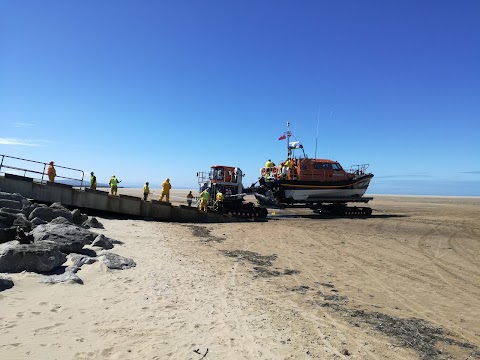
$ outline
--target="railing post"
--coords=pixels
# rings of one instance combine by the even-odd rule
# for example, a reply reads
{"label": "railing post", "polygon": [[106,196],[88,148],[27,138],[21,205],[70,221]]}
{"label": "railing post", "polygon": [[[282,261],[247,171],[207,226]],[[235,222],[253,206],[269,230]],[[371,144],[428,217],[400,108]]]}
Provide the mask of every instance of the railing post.
{"label": "railing post", "polygon": [[46,166],[47,166],[45,162],[44,164],[44,168],[42,173],[41,184],[43,184],[43,180],[45,173]]}

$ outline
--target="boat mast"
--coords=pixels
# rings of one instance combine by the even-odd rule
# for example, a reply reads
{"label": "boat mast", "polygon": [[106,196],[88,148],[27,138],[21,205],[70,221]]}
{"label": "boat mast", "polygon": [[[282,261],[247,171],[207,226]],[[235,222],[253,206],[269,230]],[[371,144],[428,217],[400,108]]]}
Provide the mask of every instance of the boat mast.
{"label": "boat mast", "polygon": [[287,133],[286,131],[287,139],[287,159],[290,159],[292,154],[292,151],[289,144],[290,144],[290,138],[291,134],[290,129],[290,124],[291,123],[287,122]]}

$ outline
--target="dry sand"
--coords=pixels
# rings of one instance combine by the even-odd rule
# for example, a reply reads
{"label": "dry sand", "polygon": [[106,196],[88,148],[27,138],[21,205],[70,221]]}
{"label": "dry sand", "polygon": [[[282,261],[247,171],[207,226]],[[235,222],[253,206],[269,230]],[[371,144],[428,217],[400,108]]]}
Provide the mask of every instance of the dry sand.
{"label": "dry sand", "polygon": [[[111,251],[136,260],[136,268],[118,271],[109,270],[100,262],[83,266],[78,273],[85,284],[39,284],[40,275],[31,273],[2,274],[15,280],[15,287],[0,293],[0,359],[363,359],[472,359],[480,357],[480,198],[391,197],[377,196],[370,204],[374,210],[373,217],[366,219],[320,217],[307,210],[274,210],[268,222],[224,224],[182,224],[98,218],[105,228],[96,232],[124,242]],[[140,194],[142,190],[120,189],[121,194]],[[176,190],[171,194],[184,198],[186,191]]]}

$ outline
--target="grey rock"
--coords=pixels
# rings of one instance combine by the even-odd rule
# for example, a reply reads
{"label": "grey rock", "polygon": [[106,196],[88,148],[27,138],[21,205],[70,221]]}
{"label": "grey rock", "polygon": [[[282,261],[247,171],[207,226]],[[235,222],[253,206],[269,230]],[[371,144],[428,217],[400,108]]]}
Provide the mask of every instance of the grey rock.
{"label": "grey rock", "polygon": [[78,254],[71,254],[71,259],[73,266],[80,268],[81,267],[85,264],[91,264],[97,261],[98,260],[94,258],[86,255]]}
{"label": "grey rock", "polygon": [[46,242],[44,241],[52,242],[58,245],[60,250],[61,251],[67,254],[80,252],[84,245],[89,244],[94,240],[94,234],[87,230],[72,224],[50,224],[39,225],[30,232],[35,237],[35,243]]}
{"label": "grey rock", "polygon": [[80,267],[74,266],[66,266],[68,267],[64,270],[67,272],[71,272],[76,273],[80,270]]}
{"label": "grey rock", "polygon": [[1,278],[0,276],[0,292],[5,290],[8,289],[12,288],[14,286],[14,282],[9,278]]}
{"label": "grey rock", "polygon": [[61,216],[57,217],[51,221],[50,220],[50,224],[65,225],[72,224],[64,217]]}
{"label": "grey rock", "polygon": [[104,229],[103,223],[102,225],[95,217],[93,217],[85,221],[82,225],[83,226],[87,225],[92,228],[99,228]]}
{"label": "grey rock", "polygon": [[24,210],[23,209],[19,209],[6,207],[1,207],[0,210],[1,213],[13,214],[15,215],[20,214],[24,214]]}
{"label": "grey rock", "polygon": [[113,248],[113,243],[112,239],[109,238],[104,236],[103,234],[99,234],[94,240],[91,245],[94,246],[100,247],[104,249],[108,250]]}
{"label": "grey rock", "polygon": [[30,221],[32,225],[36,226],[40,225],[47,224],[47,221],[41,219],[37,217],[36,217]]}
{"label": "grey rock", "polygon": [[59,202],[55,202],[50,205],[51,210],[52,209],[56,209],[57,210],[71,212],[68,209]]}
{"label": "grey rock", "polygon": [[46,242],[33,244],[20,244],[16,241],[11,242],[0,245],[0,272],[7,272],[11,273],[24,271],[39,272],[48,272],[64,263],[66,260],[66,255],[61,252],[55,244]]}
{"label": "grey rock", "polygon": [[27,220],[26,216],[23,214],[18,214],[16,219],[14,220],[13,225],[21,229],[26,232],[28,232],[32,230],[32,226],[31,222]]}
{"label": "grey rock", "polygon": [[137,266],[136,265],[136,263],[130,258],[126,258],[114,253],[106,253],[104,254],[104,258],[103,260],[106,266],[110,269],[118,269],[122,270]]}
{"label": "grey rock", "polygon": [[17,216],[17,214],[9,213],[10,212],[5,212],[4,209],[0,209],[0,224],[2,224],[2,227],[8,227],[13,226],[13,222],[16,220]]}
{"label": "grey rock", "polygon": [[48,283],[52,284],[59,283],[66,283],[64,282],[83,284],[83,280],[71,269],[70,270],[66,270],[63,274],[58,274],[45,276],[39,281],[42,283]]}
{"label": "grey rock", "polygon": [[78,209],[76,209],[71,212],[74,224],[79,225],[83,224],[84,222],[88,220],[88,216],[86,214],[82,214],[80,210]]}
{"label": "grey rock", "polygon": [[22,204],[22,208],[25,208],[31,205],[32,204],[29,200],[25,198],[21,195],[17,193],[11,194],[13,193],[1,192],[0,190],[0,200],[9,200],[21,203]]}
{"label": "grey rock", "polygon": [[13,226],[5,228],[0,228],[0,244],[9,242],[15,240],[17,233],[17,227]]}
{"label": "grey rock", "polygon": [[19,201],[7,199],[0,198],[0,208],[8,208],[20,210],[23,208],[23,205],[21,201]]}
{"label": "grey rock", "polygon": [[44,207],[36,207],[30,214],[28,218],[30,220],[31,220],[36,217],[37,217],[48,222],[49,222],[58,217],[62,217],[66,218],[69,222],[73,221],[70,211],[66,210],[59,210],[54,208]]}

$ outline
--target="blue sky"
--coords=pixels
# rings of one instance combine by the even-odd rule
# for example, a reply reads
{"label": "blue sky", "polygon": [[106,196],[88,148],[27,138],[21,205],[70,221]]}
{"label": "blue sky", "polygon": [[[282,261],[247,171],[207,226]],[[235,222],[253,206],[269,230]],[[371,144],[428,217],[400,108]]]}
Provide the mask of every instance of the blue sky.
{"label": "blue sky", "polygon": [[197,185],[196,173],[215,164],[238,166],[246,173],[244,180],[248,185],[257,179],[260,169],[269,157],[277,163],[286,156],[286,143],[276,139],[285,132],[287,120],[296,138],[302,142],[308,155],[314,156],[317,140],[317,157],[338,160],[344,167],[368,162],[375,177],[368,192],[437,195],[480,195],[480,21],[480,1],[384,1],[145,1],[27,1],[0,1],[0,154],[47,162],[53,159],[58,165],[95,172],[100,182],[106,182],[113,173],[126,184],[138,185],[148,181],[156,186],[169,176],[174,187],[193,187]]}

